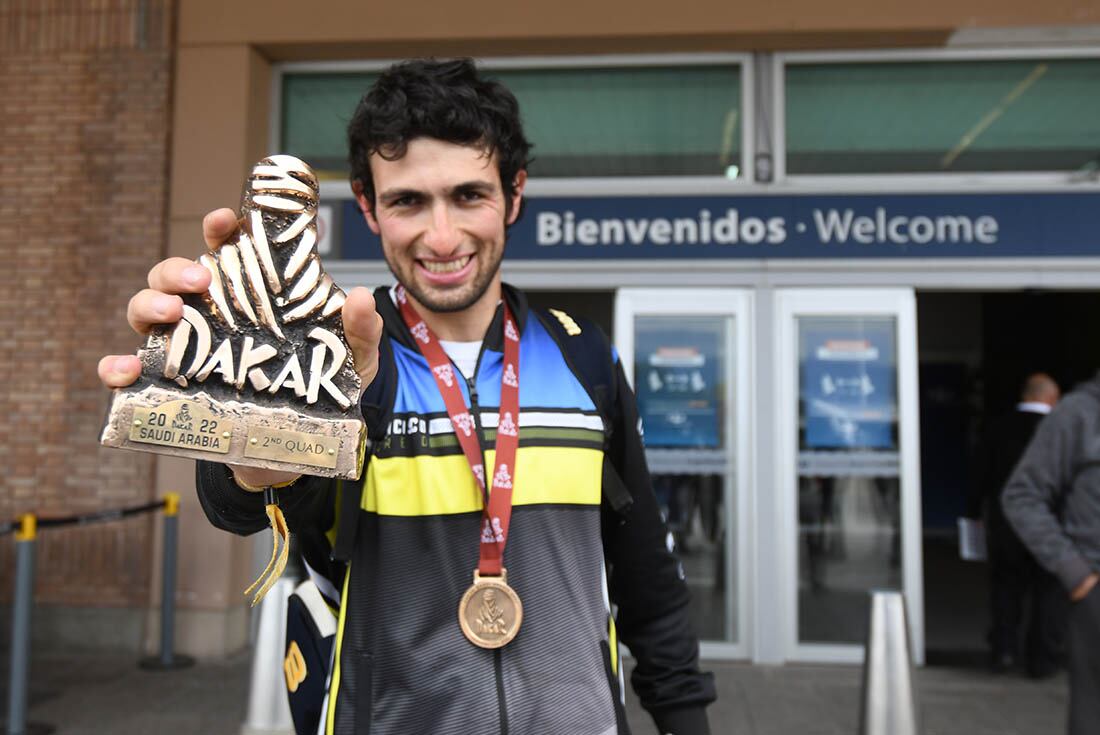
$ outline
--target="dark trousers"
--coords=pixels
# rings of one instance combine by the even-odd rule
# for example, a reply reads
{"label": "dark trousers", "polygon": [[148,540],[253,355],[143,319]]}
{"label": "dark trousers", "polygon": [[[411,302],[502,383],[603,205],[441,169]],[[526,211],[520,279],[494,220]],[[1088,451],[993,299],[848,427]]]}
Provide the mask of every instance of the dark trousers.
{"label": "dark trousers", "polygon": [[995,661],[1005,657],[1020,659],[1020,631],[1025,620],[1023,663],[1028,674],[1037,677],[1048,675],[1058,669],[1063,656],[1067,599],[1066,594],[1056,578],[1041,568],[1003,520],[990,518],[988,523],[991,583],[991,645]]}
{"label": "dark trousers", "polygon": [[1100,729],[1100,585],[1097,585],[1084,600],[1071,604],[1068,617],[1068,638],[1067,642],[1070,684],[1068,735],[1095,735]]}

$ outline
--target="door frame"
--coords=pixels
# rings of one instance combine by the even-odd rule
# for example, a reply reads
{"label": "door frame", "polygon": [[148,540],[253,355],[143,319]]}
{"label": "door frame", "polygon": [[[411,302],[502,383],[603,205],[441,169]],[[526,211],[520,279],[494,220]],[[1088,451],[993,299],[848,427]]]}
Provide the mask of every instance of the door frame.
{"label": "door frame", "polygon": [[912,288],[793,288],[776,290],[774,361],[776,372],[777,417],[772,457],[780,510],[782,603],[786,632],[785,659],[801,661],[856,663],[863,661],[864,645],[858,644],[799,643],[798,635],[798,465],[797,426],[799,385],[798,376],[799,351],[796,318],[800,316],[888,316],[896,318],[897,358],[900,522],[902,562],[902,589],[905,595],[913,660],[918,665],[924,662],[924,624],[918,380],[918,369],[915,292]]}
{"label": "door frame", "polygon": [[724,316],[733,318],[734,329],[726,348],[733,359],[728,360],[726,378],[732,390],[733,410],[726,410],[724,434],[733,440],[727,443],[728,460],[734,470],[725,477],[724,494],[736,502],[725,504],[727,534],[726,559],[726,589],[735,591],[734,606],[726,605],[726,630],[736,627],[736,641],[703,641],[700,645],[701,655],[708,658],[747,659],[752,657],[754,622],[750,595],[756,587],[755,535],[753,531],[756,445],[753,425],[755,408],[753,399],[754,367],[752,348],[755,342],[754,295],[750,289],[722,288],[621,288],[616,292],[614,319],[614,340],[629,383],[634,384],[634,335],[633,324],[635,316]]}

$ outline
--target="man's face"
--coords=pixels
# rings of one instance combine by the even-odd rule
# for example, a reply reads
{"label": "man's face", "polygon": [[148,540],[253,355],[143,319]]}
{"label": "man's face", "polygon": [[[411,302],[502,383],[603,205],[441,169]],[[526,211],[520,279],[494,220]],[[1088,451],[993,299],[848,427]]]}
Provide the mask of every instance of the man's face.
{"label": "man's face", "polygon": [[354,190],[370,229],[381,237],[384,258],[397,279],[420,305],[434,312],[455,312],[465,310],[483,298],[499,299],[499,268],[505,247],[505,227],[517,219],[526,173],[520,171],[508,208],[500,179],[496,155],[487,155],[479,148],[452,144],[429,138],[418,138],[409,142],[405,156],[393,161],[372,154],[370,165],[376,194],[374,203],[367,201],[358,185]]}

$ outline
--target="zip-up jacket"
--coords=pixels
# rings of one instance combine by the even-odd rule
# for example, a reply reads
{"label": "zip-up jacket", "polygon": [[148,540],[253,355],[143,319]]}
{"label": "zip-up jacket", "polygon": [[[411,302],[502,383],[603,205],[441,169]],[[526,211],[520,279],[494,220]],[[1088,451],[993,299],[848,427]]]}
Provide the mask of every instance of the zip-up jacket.
{"label": "zip-up jacket", "polygon": [[1094,378],[1065,396],[1041,423],[1007,483],[1001,500],[1004,512],[1021,539],[1042,566],[1057,576],[1067,590],[1073,591],[1091,572],[1100,571],[1100,372]]}
{"label": "zip-up jacket", "polygon": [[[341,601],[336,650],[322,730],[329,735],[396,734],[626,735],[619,650],[620,637],[637,660],[631,683],[662,734],[691,735],[709,733],[704,707],[715,698],[712,676],[698,670],[698,644],[688,619],[689,594],[658,509],[645,462],[635,402],[614,352],[607,346],[607,359],[614,362],[607,421],[572,366],[545,314],[528,309],[522,293],[505,286],[505,294],[520,330],[520,442],[514,469],[513,512],[504,560],[509,582],[522,600],[525,615],[517,637],[500,650],[484,650],[465,640],[458,622],[458,604],[477,567],[483,498],[457,440],[434,378],[385,289],[375,293],[385,323],[378,374],[361,399],[372,448],[361,484],[306,477],[279,492],[281,507],[310,567],[335,584],[318,584]],[[477,426],[487,469],[493,467],[502,364],[502,308],[498,310],[484,340],[474,379],[457,381]],[[245,535],[267,527],[262,498],[237,487],[224,465],[198,463],[198,493],[208,517],[218,527]]]}

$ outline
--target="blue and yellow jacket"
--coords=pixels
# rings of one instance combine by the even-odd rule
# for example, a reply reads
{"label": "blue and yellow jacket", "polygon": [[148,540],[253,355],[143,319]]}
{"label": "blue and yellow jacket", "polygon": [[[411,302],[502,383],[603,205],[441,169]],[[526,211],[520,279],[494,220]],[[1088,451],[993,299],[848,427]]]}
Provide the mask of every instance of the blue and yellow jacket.
{"label": "blue and yellow jacket", "polygon": [[[524,621],[518,637],[502,649],[486,651],[467,642],[458,625],[458,604],[477,566],[482,499],[430,371],[384,288],[375,297],[386,326],[378,374],[362,400],[372,446],[361,486],[306,476],[282,492],[281,505],[311,570],[322,575],[319,586],[341,596],[336,651],[322,731],[328,735],[397,734],[625,735],[619,652],[620,637],[637,660],[631,683],[661,731],[685,735],[708,732],[704,708],[715,697],[712,676],[699,672],[697,642],[688,619],[688,593],[679,564],[670,551],[645,464],[635,404],[619,364],[603,338],[612,385],[595,399],[572,366],[562,340],[570,339],[549,314],[529,309],[521,292],[504,287],[521,332],[520,443],[516,461],[512,519],[505,559],[509,582],[524,602]],[[204,508],[214,525],[238,533],[251,533],[267,527],[261,498],[238,488],[222,465],[199,462],[198,489]],[[500,309],[485,338],[474,381],[458,382],[479,426],[487,467],[492,469],[502,364],[502,319]]]}

